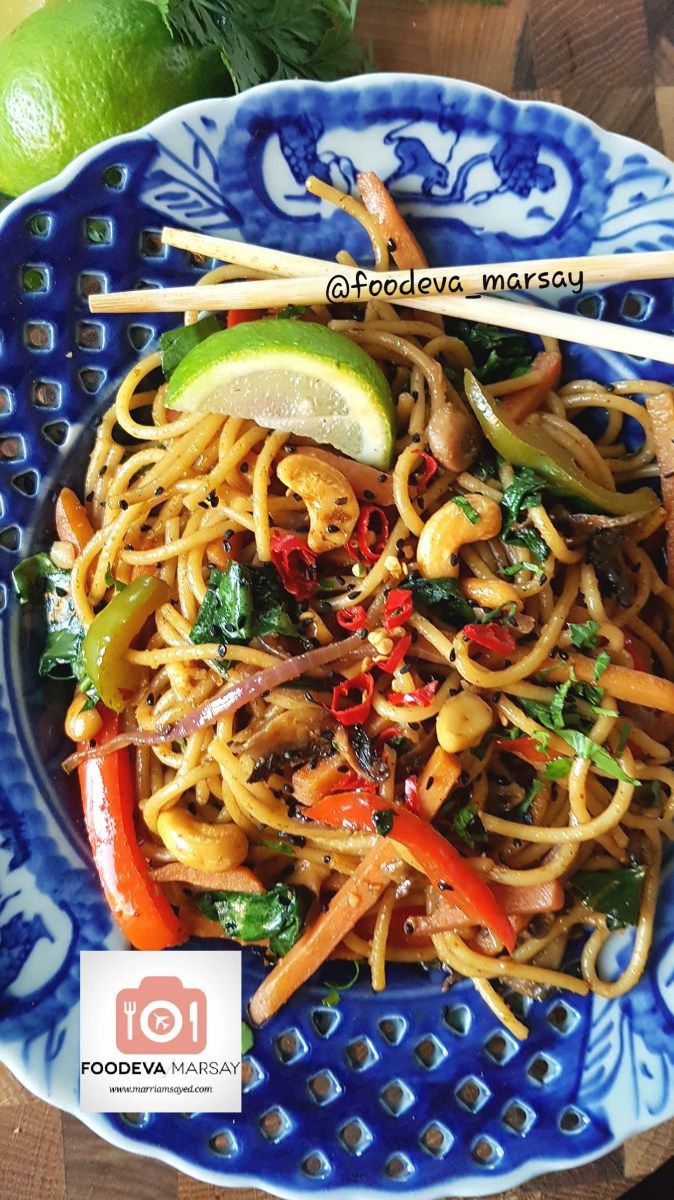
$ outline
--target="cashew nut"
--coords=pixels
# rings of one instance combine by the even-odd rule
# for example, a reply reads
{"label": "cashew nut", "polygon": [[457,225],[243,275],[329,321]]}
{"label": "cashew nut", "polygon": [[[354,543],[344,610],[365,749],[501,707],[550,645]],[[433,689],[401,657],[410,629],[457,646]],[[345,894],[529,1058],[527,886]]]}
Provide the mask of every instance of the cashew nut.
{"label": "cashew nut", "polygon": [[523,609],[523,600],[514,588],[504,580],[490,579],[483,579],[475,577],[470,577],[462,580],[462,588],[467,599],[486,609],[494,609],[505,605],[514,604],[518,612]]}
{"label": "cashew nut", "polygon": [[471,495],[468,502],[478,518],[474,523],[454,500],[450,500],[428,519],[418,539],[417,552],[418,567],[425,578],[457,577],[459,573],[458,551],[461,546],[475,542],[488,540],[497,535],[501,527],[501,509],[493,500],[481,495]]}
{"label": "cashew nut", "polygon": [[307,540],[310,548],[317,553],[321,553],[343,547],[349,540],[359,515],[359,505],[352,486],[340,470],[330,464],[301,453],[295,453],[284,458],[277,467],[277,476],[290,491],[299,495],[307,507],[310,524]]}
{"label": "cashew nut", "polygon": [[219,823],[209,823],[198,820],[183,808],[178,807],[160,812],[157,822],[157,831],[164,844],[177,860],[185,865],[209,872],[217,872],[237,866],[244,861],[248,850],[248,840],[243,830],[233,822]]}
{"label": "cashew nut", "polygon": [[462,691],[446,699],[436,719],[436,733],[440,746],[449,754],[456,754],[480,743],[493,724],[493,714],[489,705],[476,694],[466,691]]}

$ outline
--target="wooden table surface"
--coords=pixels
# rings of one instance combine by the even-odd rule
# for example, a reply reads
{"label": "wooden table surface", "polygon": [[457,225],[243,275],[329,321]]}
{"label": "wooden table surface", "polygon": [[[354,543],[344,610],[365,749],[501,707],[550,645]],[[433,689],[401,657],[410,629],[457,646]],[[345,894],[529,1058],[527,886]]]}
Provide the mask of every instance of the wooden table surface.
{"label": "wooden table surface", "polygon": [[[462,0],[361,0],[358,23],[362,37],[370,43],[379,69],[433,73],[474,81],[517,97],[534,97],[571,106],[612,131],[638,138],[674,158],[674,6],[670,0],[507,0],[501,5]],[[0,1200],[225,1200],[263,1200],[264,1192],[225,1190],[198,1183],[159,1163],[125,1154],[104,1143],[76,1120],[31,1097],[0,1067]],[[518,1190],[517,1196],[533,1200],[548,1195],[564,1200],[613,1200],[674,1154],[674,1121],[629,1141],[624,1147],[589,1166],[540,1179]]]}

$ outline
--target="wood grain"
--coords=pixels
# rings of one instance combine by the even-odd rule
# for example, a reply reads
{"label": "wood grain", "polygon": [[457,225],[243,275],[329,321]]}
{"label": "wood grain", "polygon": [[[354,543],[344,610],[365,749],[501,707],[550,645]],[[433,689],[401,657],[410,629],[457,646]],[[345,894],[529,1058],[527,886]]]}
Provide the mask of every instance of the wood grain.
{"label": "wood grain", "polygon": [[[612,130],[641,139],[674,157],[674,5],[668,0],[508,0],[500,7],[459,0],[361,0],[358,28],[363,40],[370,43],[378,69],[417,71],[476,81],[520,98],[537,98],[567,104]],[[101,1141],[75,1118],[60,1113],[33,1098],[0,1067],[0,1200],[264,1200],[264,1193],[255,1190],[233,1191],[202,1185],[153,1160],[125,1154]],[[588,1166],[541,1178],[503,1196],[503,1200],[613,1200],[667,1159],[674,1149],[674,1121],[630,1140],[623,1148]]]}

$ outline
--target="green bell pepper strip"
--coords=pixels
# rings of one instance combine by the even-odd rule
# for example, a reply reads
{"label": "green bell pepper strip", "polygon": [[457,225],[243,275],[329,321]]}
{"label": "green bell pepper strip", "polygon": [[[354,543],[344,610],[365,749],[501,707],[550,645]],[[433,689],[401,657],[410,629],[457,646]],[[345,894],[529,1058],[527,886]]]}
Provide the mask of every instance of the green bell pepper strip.
{"label": "green bell pepper strip", "polygon": [[141,631],[146,621],[169,596],[168,584],[155,576],[140,576],[121,592],[95,617],[86,634],[83,645],[83,657],[86,670],[106,706],[116,712],[121,712],[125,704],[125,693],[134,693],[138,684],[141,670],[125,657],[134,639]]}
{"label": "green bell pepper strip", "polygon": [[575,498],[594,511],[598,510],[616,516],[637,513],[646,514],[656,509],[660,502],[656,493],[649,488],[642,488],[630,493],[613,491],[595,483],[577,466],[568,452],[546,435],[541,428],[514,424],[501,414],[482,390],[474,375],[467,369],[464,376],[466,396],[485,436],[497,453],[512,465],[531,468],[544,479],[550,490],[562,496]]}

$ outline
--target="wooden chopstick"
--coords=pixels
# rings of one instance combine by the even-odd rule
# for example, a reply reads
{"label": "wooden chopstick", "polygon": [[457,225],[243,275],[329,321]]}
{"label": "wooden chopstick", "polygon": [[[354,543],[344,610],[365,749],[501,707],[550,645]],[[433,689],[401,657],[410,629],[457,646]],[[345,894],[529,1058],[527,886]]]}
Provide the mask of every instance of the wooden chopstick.
{"label": "wooden chopstick", "polygon": [[[165,228],[161,238],[165,244],[281,278],[233,283],[97,294],[89,298],[92,313],[218,311],[239,308],[283,307],[291,303],[318,303],[326,301],[326,279],[337,274],[352,281],[358,269],[320,259],[183,230]],[[674,338],[646,330],[595,320],[532,303],[490,296],[462,294],[426,296],[394,296],[396,304],[421,310],[528,332],[661,362],[674,364]],[[666,277],[673,273],[674,254],[669,251],[634,255],[598,256],[597,281],[619,278],[608,272],[621,269],[621,280]],[[546,260],[515,264],[497,264],[459,269],[468,281],[477,272],[497,273],[505,266],[517,271],[549,269],[551,263],[561,270],[560,264],[583,264],[584,271],[595,261],[591,258]],[[409,272],[364,273],[373,278],[401,276],[409,280]],[[316,300],[299,299],[306,294],[310,283]],[[435,269],[431,274],[440,275],[444,269]],[[661,274],[641,274],[645,270]]]}

